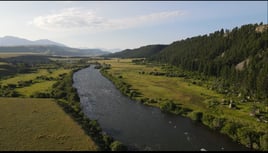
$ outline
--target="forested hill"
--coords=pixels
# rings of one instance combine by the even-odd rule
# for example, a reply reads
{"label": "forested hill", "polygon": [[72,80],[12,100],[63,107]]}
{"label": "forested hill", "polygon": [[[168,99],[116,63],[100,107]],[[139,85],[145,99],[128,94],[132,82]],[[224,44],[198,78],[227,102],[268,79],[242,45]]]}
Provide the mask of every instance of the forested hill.
{"label": "forested hill", "polygon": [[168,46],[166,45],[147,45],[149,46],[144,46],[139,48],[133,49],[127,49],[120,52],[115,53],[107,55],[105,56],[109,57],[113,57],[126,58],[147,58],[153,55],[158,53],[166,47]]}
{"label": "forested hill", "polygon": [[268,39],[268,25],[264,25],[260,24],[250,24],[235,28],[231,30],[226,30],[222,29],[208,35],[198,36],[175,42],[170,45],[157,54],[149,58],[149,60],[174,65],[186,70],[198,72],[206,76],[216,76],[218,79],[218,84],[222,89],[226,88],[243,89],[240,91],[244,95],[251,95],[260,98],[268,98],[268,51],[267,47]]}

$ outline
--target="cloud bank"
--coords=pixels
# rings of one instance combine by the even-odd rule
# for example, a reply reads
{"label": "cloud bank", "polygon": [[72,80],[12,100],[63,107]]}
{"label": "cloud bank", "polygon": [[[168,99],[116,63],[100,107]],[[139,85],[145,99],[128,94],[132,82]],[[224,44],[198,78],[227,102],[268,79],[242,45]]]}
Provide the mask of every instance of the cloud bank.
{"label": "cloud bank", "polygon": [[87,11],[77,8],[69,8],[60,11],[57,13],[47,15],[43,16],[39,16],[33,19],[32,24],[39,28],[49,30],[71,30],[80,29],[91,31],[102,31],[106,30],[125,29],[136,27],[149,24],[166,21],[166,20],[182,16],[186,13],[177,10],[175,11],[170,11],[153,13],[145,15],[125,18],[113,19],[109,19],[102,17],[98,16],[95,12],[91,11]]}

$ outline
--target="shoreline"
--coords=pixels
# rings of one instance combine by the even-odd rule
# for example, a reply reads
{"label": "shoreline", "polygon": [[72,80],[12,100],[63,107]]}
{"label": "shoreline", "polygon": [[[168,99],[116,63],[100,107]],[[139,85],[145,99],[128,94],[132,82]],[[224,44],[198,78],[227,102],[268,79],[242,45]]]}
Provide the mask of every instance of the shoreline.
{"label": "shoreline", "polygon": [[[233,136],[237,134],[231,135],[233,134],[222,130],[225,125],[223,124],[226,123],[230,123],[232,127],[233,126],[238,125],[238,127],[235,127],[235,130],[239,130],[240,127],[244,127],[247,128],[248,124],[241,123],[235,120],[232,120],[228,118],[224,118],[209,114],[210,113],[199,111],[197,111],[191,108],[191,109],[175,105],[171,106],[176,108],[172,110],[166,110],[164,105],[163,107],[162,107],[155,104],[160,102],[154,99],[152,103],[147,101],[153,100],[148,98],[147,99],[147,100],[142,99],[138,99],[135,95],[140,94],[139,91],[131,91],[131,84],[128,84],[124,81],[123,81],[112,75],[108,72],[110,68],[105,67],[107,68],[101,68],[100,73],[114,84],[119,91],[124,95],[130,98],[131,99],[150,107],[155,107],[159,109],[164,112],[170,113],[176,115],[178,115],[189,118],[194,121],[198,122],[212,130],[220,133],[230,138],[233,142],[241,144],[246,147],[254,151],[262,150],[265,151],[258,140],[259,143],[253,142],[250,139],[250,144],[248,144],[244,141],[239,139],[235,136]],[[265,139],[265,133],[263,133],[257,132],[249,128],[248,127],[247,132],[256,137],[259,137],[259,139]],[[248,134],[244,134],[245,137],[248,137]],[[126,88],[130,90],[123,89]]]}

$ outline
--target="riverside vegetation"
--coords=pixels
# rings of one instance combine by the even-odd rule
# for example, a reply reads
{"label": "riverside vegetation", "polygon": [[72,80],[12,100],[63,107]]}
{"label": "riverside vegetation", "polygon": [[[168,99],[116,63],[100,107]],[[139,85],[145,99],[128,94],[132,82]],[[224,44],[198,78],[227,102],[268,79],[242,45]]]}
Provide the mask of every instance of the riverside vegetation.
{"label": "riverside vegetation", "polygon": [[146,46],[135,49],[108,55],[105,57],[130,58],[144,58],[142,59],[135,59],[132,64],[130,60],[123,60],[99,61],[102,63],[111,64],[111,69],[103,69],[102,73],[113,81],[122,92],[127,95],[146,104],[159,107],[164,111],[187,116],[229,136],[234,140],[241,143],[250,148],[261,150],[268,150],[268,135],[267,131],[268,127],[268,53],[268,24],[259,23],[243,25],[232,29],[222,29],[209,34],[197,36],[174,42],[160,49],[155,45]]}
{"label": "riverside vegetation", "polygon": [[[73,60],[68,59],[34,55],[28,55],[6,56],[2,56],[0,67],[1,67],[0,94],[2,98],[0,100],[1,112],[6,114],[11,118],[1,117],[1,128],[0,132],[6,132],[0,135],[0,150],[109,150],[126,150],[126,147],[120,142],[115,140],[111,137],[103,132],[100,126],[96,120],[91,120],[84,115],[80,108],[80,100],[75,90],[72,86],[72,76],[75,71],[89,66],[88,59],[81,58]],[[20,133],[25,133],[25,129],[29,131],[27,137],[25,134],[26,141],[23,137],[19,137]],[[16,113],[10,113],[19,108],[21,109]],[[23,141],[19,143],[14,143],[22,139]],[[15,123],[17,128],[12,128]],[[18,121],[13,119],[19,117]],[[64,112],[58,108],[63,108]],[[22,109],[23,106],[28,109]],[[48,114],[54,114],[53,117]],[[39,125],[46,125],[41,127]],[[16,99],[11,97],[17,97]],[[64,120],[63,124],[61,120]]]}
{"label": "riverside vegetation", "polygon": [[[142,61],[144,60],[122,59],[114,59],[112,60],[100,60],[99,63],[102,63],[101,73],[113,82],[120,91],[127,96],[144,104],[151,106],[159,107],[162,111],[175,114],[189,117],[210,127],[211,128],[227,135],[236,141],[250,148],[262,150],[267,150],[267,110],[265,110],[265,104],[261,103],[242,103],[240,97],[232,97],[210,89],[211,81],[204,82],[190,72],[184,71],[172,66],[166,65],[158,65],[140,62],[137,65],[137,61]],[[255,115],[250,116],[251,113],[255,113]]]}

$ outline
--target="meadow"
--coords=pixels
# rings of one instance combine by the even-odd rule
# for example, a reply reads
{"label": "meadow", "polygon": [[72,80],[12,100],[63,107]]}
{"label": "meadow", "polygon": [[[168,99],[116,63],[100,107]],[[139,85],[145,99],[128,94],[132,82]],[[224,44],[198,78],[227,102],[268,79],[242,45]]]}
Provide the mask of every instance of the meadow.
{"label": "meadow", "polygon": [[22,52],[11,52],[13,53],[7,52],[1,52],[0,54],[0,58],[6,58],[15,57],[27,55],[41,55],[43,54],[36,53],[26,52],[20,53]]}
{"label": "meadow", "polygon": [[[199,80],[183,77],[168,77],[164,75],[150,75],[153,74],[160,74],[166,72],[159,65],[141,64],[134,64],[131,59],[114,59],[110,60],[99,60],[99,63],[112,66],[110,68],[105,70],[103,74],[115,83],[118,89],[122,91],[128,96],[147,105],[158,107],[162,110],[166,112],[183,115],[191,118],[194,120],[200,121],[211,128],[219,131],[228,135],[237,141],[251,148],[260,149],[261,147],[260,143],[265,143],[263,148],[267,147],[266,140],[267,135],[264,134],[268,127],[266,120],[261,121],[261,120],[250,114],[254,108],[262,108],[259,111],[264,113],[267,118],[267,107],[262,103],[243,103],[239,101],[237,97],[231,97],[227,95],[217,93],[217,92],[207,88],[207,84],[198,85]],[[232,100],[236,107],[230,108],[230,103]],[[242,130],[237,130],[240,128],[248,128],[247,133]],[[137,93],[132,96],[134,91]],[[237,126],[233,128],[229,127]],[[251,132],[254,134],[249,134]]]}
{"label": "meadow", "polygon": [[[18,74],[7,79],[0,80],[0,84],[3,86],[7,86],[11,84],[15,85],[17,87],[13,90],[18,92],[22,97],[33,97],[38,93],[50,93],[52,89],[53,84],[57,82],[55,81],[58,80],[61,75],[65,74],[70,73],[71,69],[66,69],[61,68],[57,69],[39,69],[35,72],[23,74]],[[29,83],[24,83],[27,82]]]}
{"label": "meadow", "polygon": [[[20,64],[6,61],[8,62],[0,62],[0,67],[3,68],[3,72],[7,72],[10,68],[7,66],[12,66],[12,72],[8,73],[3,77],[0,77],[0,115],[2,116],[0,119],[0,151],[67,151],[76,150],[80,151],[85,150],[99,150],[99,146],[95,142],[73,118],[70,114],[66,113],[63,108],[59,105],[55,99],[33,98],[24,98],[27,97],[38,97],[37,93],[45,93],[51,96],[51,92],[54,84],[62,78],[65,74],[69,74],[72,70],[72,69],[63,68],[54,64],[47,64],[37,63],[29,66],[25,65],[30,71],[21,72],[17,70]],[[6,59],[20,57],[23,55],[17,54],[1,54],[0,57]],[[27,62],[31,62],[31,58],[26,56]],[[11,98],[15,96],[19,98]],[[13,94],[17,92],[19,94]]]}
{"label": "meadow", "polygon": [[19,98],[0,98],[0,115],[2,116],[0,119],[0,150],[3,151],[24,151],[52,151],[80,150],[96,150],[98,149],[96,145],[91,138],[87,136],[80,126],[67,114],[63,111],[61,107],[57,105],[55,101],[51,99]]}
{"label": "meadow", "polygon": [[96,120],[91,120],[85,116],[80,108],[80,102],[76,91],[72,86],[72,74],[78,70],[89,66],[86,59],[80,60],[76,59],[72,60],[67,58],[61,58],[62,60],[50,61],[48,57],[27,55],[19,56],[8,57],[0,63],[0,66],[11,65],[11,72],[7,66],[3,71],[5,73],[0,73],[0,114],[2,117],[0,120],[0,151],[7,151],[74,151],[72,150],[83,151],[110,150],[122,150],[126,147],[120,142],[115,140],[107,134],[103,133],[101,128]]}

